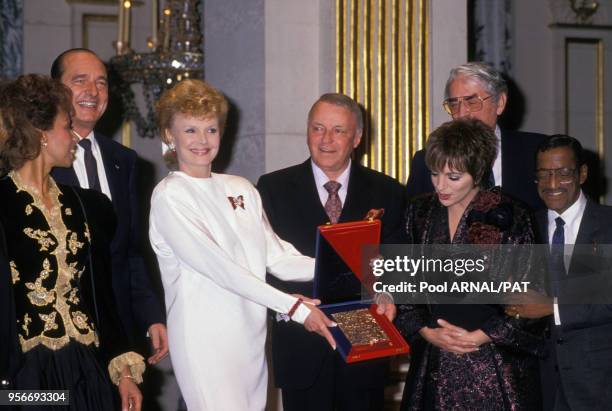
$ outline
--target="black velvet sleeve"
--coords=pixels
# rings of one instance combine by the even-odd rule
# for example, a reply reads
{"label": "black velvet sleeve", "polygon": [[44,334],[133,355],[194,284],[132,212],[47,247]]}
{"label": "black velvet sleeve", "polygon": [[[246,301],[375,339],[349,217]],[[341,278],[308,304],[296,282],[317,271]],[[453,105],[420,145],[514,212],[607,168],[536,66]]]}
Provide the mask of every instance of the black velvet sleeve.
{"label": "black velvet sleeve", "polygon": [[84,208],[91,237],[91,258],[88,264],[88,268],[80,279],[80,286],[84,302],[94,319],[100,341],[100,350],[107,364],[114,358],[124,353],[131,351],[127,337],[121,326],[116,308],[117,307],[112,287],[111,262],[110,244],[114,235],[116,227],[116,217],[111,202],[105,195],[93,190],[74,188],[81,200]]}
{"label": "black velvet sleeve", "polygon": [[[489,336],[496,345],[508,347],[518,351],[541,356],[544,352],[544,340],[543,336],[546,323],[546,319],[516,319],[507,315],[501,310],[496,314],[490,317],[482,326],[482,331]],[[527,246],[535,243],[535,230],[532,215],[525,207],[510,199],[506,199],[513,207],[513,224],[504,234],[504,239],[501,243]],[[504,270],[504,264],[501,265],[501,271],[496,279],[500,281],[504,280],[523,281],[533,280],[530,287],[539,292],[544,292],[542,283],[537,280],[537,273],[542,271],[536,267],[540,262],[536,252],[521,252],[519,262],[510,269]]]}
{"label": "black velvet sleeve", "polygon": [[[127,253],[130,277],[130,301],[137,328],[136,333],[139,339],[143,338],[152,324],[165,323],[165,311],[158,296],[155,292],[143,257],[141,244],[140,213],[137,184],[138,176],[137,158],[135,153],[130,151],[129,160],[129,171],[128,184],[130,220],[128,248]],[[135,329],[127,331],[134,333]]]}
{"label": "black velvet sleeve", "polygon": [[8,384],[1,384],[0,389],[8,389],[19,366],[21,357],[21,351],[18,342],[16,326],[16,317],[10,269],[7,254],[6,239],[1,220],[0,223],[0,381],[4,381]]}

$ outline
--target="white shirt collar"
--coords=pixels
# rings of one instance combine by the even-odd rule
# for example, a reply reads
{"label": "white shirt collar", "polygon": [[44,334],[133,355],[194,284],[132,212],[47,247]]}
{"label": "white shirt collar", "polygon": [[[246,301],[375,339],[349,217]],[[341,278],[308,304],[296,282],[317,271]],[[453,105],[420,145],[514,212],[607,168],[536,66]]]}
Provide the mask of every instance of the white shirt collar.
{"label": "white shirt collar", "polygon": [[[316,165],[311,158],[311,165],[318,193],[322,204],[325,205],[329,194],[324,186],[330,180],[321,168]],[[351,165],[352,163],[350,158],[347,166],[340,176],[333,181],[335,181],[341,184],[338,194],[343,204],[345,203],[349,181]]]}
{"label": "white shirt collar", "polygon": [[[99,180],[102,192],[107,195],[108,198],[112,200],[110,189],[104,166],[102,153],[92,130],[85,138],[89,140],[91,143],[92,154],[96,160]],[[89,188],[86,169],[84,161],[85,153],[84,149],[78,143],[76,147],[75,160],[73,163],[73,168],[76,174],[80,187]],[[79,141],[83,139],[78,133],[73,130],[75,134],[79,139]]]}
{"label": "white shirt collar", "polygon": [[[321,168],[316,165],[314,161],[311,160],[311,164],[315,180],[317,186],[322,186],[330,180]],[[345,169],[337,179],[333,180],[343,185],[341,186],[345,188],[348,184],[349,177],[351,165],[351,158],[349,161]]]}
{"label": "white shirt collar", "polygon": [[91,141],[92,145],[92,150],[97,150],[98,147],[97,142],[94,135],[94,131],[93,130],[87,135],[83,137],[75,131],[73,129],[74,134],[78,137],[79,141],[83,140],[84,139],[88,139]]}
{"label": "white shirt collar", "polygon": [[[571,259],[573,252],[573,245],[575,244],[587,201],[581,190],[578,200],[573,203],[567,210],[560,214],[553,210],[548,209],[547,213],[548,221],[548,240],[551,245],[553,241],[554,232],[556,228],[556,218],[561,217],[565,223],[564,228],[564,240],[565,244],[564,251],[564,264],[567,269],[570,265]],[[555,301],[553,307],[553,314],[555,325],[561,325],[562,321],[558,304],[555,296]]]}
{"label": "white shirt collar", "polygon": [[502,166],[501,143],[501,130],[497,124],[495,128],[496,144],[496,148],[497,152],[496,157],[493,164],[492,170],[495,183],[496,186],[502,186]]}
{"label": "white shirt collar", "polygon": [[553,210],[548,209],[548,220],[549,224],[556,224],[554,220],[558,217],[561,217],[565,223],[566,226],[574,227],[578,219],[581,219],[587,204],[587,200],[582,191],[580,191],[579,197],[570,207],[560,214]]}

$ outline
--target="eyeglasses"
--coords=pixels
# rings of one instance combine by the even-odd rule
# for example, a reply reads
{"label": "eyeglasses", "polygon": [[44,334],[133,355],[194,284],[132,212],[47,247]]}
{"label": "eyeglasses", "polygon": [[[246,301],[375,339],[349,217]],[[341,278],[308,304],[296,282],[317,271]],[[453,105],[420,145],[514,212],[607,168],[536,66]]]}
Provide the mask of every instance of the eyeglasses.
{"label": "eyeglasses", "polygon": [[492,95],[483,98],[475,94],[473,95],[446,99],[443,103],[443,107],[447,113],[454,116],[459,113],[462,103],[464,104],[468,112],[477,112],[482,110],[484,101],[485,101],[492,97]]}
{"label": "eyeglasses", "polygon": [[536,170],[535,177],[535,183],[547,181],[551,179],[553,175],[558,179],[560,183],[568,183],[573,182],[577,169],[575,168],[562,167],[564,168],[552,169],[540,169]]}

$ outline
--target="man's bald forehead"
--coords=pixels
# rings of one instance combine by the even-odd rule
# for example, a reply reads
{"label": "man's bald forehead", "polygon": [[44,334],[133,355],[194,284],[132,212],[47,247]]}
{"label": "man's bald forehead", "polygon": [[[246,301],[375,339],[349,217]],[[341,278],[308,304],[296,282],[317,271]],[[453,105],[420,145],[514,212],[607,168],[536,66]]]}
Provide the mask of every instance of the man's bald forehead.
{"label": "man's bald forehead", "polygon": [[76,54],[88,54],[96,58],[104,68],[106,72],[106,67],[104,63],[96,53],[89,49],[83,48],[74,48],[65,51],[60,54],[56,58],[53,62],[51,67],[50,74],[53,79],[61,80],[65,70],[65,60],[69,57]]}

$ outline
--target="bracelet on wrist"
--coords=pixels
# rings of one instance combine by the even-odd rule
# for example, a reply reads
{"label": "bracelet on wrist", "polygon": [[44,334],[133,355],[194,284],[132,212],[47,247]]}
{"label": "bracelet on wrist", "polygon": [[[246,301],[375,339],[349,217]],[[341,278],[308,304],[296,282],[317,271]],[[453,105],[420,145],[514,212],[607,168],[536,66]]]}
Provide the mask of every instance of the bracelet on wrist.
{"label": "bracelet on wrist", "polygon": [[136,382],[136,378],[131,375],[121,375],[117,381],[117,385],[118,384],[122,381],[121,380],[125,378],[133,380],[135,382]]}
{"label": "bracelet on wrist", "polygon": [[302,298],[298,298],[298,299],[291,308],[288,313],[288,317],[291,318],[295,313],[298,307],[302,304],[303,300]]}

